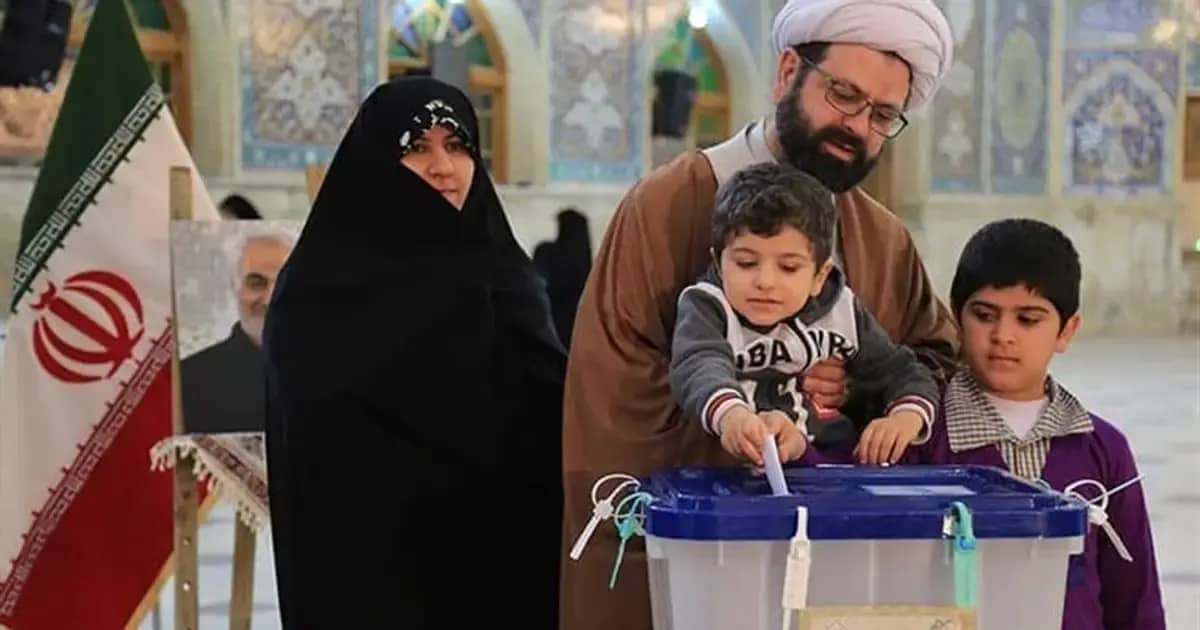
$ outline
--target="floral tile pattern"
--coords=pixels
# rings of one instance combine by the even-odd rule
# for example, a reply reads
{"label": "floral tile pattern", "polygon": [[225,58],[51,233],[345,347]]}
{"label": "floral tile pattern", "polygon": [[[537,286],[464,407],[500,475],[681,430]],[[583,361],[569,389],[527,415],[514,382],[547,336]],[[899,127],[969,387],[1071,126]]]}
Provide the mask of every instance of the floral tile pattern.
{"label": "floral tile pattern", "polygon": [[988,188],[991,194],[1040,194],[1045,192],[1046,186],[1048,106],[1048,80],[1050,29],[1053,8],[1050,0],[1009,0],[989,4],[994,14],[989,21],[995,34],[991,39],[991,153],[991,175]]}
{"label": "floral tile pattern", "polygon": [[241,100],[242,166],[253,169],[300,169],[310,162],[327,162],[361,102],[379,80],[379,39],[376,32],[379,20],[376,0],[252,0],[235,4],[235,27],[239,32],[239,69]]}
{"label": "floral tile pattern", "polygon": [[1174,153],[1178,148],[1173,124],[1179,87],[1179,55],[1170,49],[1130,50],[1068,51],[1064,58],[1065,159],[1064,186],[1068,194],[1124,197],[1148,194],[1168,194],[1171,190],[1171,167]]}
{"label": "floral tile pattern", "polygon": [[974,0],[938,0],[938,4],[946,14],[955,38],[954,61],[933,103],[929,122],[932,126],[931,160],[932,188],[934,192],[952,193],[965,192],[983,192],[982,142],[982,110],[984,94],[984,2]]}
{"label": "floral tile pattern", "polygon": [[644,127],[644,96],[648,79],[642,63],[642,35],[639,31],[641,4],[635,0],[558,0],[550,43],[551,155],[550,176],[553,181],[631,181],[641,174],[643,161]]}

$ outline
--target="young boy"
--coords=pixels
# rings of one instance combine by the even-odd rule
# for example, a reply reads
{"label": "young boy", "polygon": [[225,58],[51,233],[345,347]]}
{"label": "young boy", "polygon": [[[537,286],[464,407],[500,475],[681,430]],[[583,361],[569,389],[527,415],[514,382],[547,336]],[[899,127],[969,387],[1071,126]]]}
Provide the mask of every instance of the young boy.
{"label": "young boy", "polygon": [[[986,225],[970,239],[963,250],[951,288],[951,304],[961,330],[966,369],[953,376],[943,396],[943,417],[935,425],[931,439],[905,456],[911,463],[989,465],[1003,467],[1028,480],[1043,480],[1059,492],[1075,482],[1089,478],[1111,490],[1139,475],[1126,439],[1116,427],[1091,413],[1047,373],[1053,354],[1065,352],[1081,321],[1078,311],[1081,271],[1078,256],[1070,240],[1055,227],[1031,219],[1007,219]],[[1062,628],[1067,629],[1124,629],[1153,630],[1165,627],[1150,527],[1141,485],[1135,484],[1109,497],[1107,517],[1133,559],[1123,560],[1114,544],[1100,528],[1093,527],[1087,535],[1079,583],[1068,585]],[[1080,494],[1093,499],[1099,494],[1095,487],[1079,487]]]}
{"label": "young boy", "polygon": [[[671,358],[671,386],[680,406],[709,432],[719,436],[724,450],[761,467],[763,442],[769,437],[776,439],[781,460],[849,462],[859,430],[840,414],[816,408],[802,393],[801,382],[807,369],[828,357],[843,360],[855,390],[887,402],[887,415],[867,425],[854,455],[864,463],[895,463],[914,439],[927,438],[938,394],[937,386],[909,349],[895,344],[854,295],[831,260],[836,218],[831,193],[812,177],[792,167],[764,163],[736,173],[718,192],[712,230],[713,265],[706,274],[680,294]],[[808,450],[810,440],[819,452]]]}

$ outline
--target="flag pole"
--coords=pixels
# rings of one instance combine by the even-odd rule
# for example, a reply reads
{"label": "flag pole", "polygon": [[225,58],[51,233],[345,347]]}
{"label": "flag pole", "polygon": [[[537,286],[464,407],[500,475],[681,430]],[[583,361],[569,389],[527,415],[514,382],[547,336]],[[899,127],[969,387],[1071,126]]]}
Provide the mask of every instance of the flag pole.
{"label": "flag pole", "polygon": [[[181,455],[174,467],[174,553],[175,575],[175,630],[198,630],[198,509],[197,482],[192,459]],[[171,281],[171,297],[172,329],[174,340],[171,365],[172,399],[172,433],[178,436],[185,433],[182,405],[177,305],[175,296],[174,253],[172,248]],[[169,173],[169,206],[172,221],[187,221],[193,219],[192,170],[185,166],[171,166]]]}

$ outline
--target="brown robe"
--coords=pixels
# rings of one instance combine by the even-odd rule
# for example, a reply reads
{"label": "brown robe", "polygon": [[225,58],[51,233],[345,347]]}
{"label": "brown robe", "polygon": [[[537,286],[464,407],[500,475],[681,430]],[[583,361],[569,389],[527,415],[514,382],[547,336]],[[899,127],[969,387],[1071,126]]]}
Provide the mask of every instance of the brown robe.
{"label": "brown robe", "polygon": [[[564,408],[563,456],[565,492],[564,546],[569,549],[591,516],[590,486],[602,475],[617,471],[644,477],[655,470],[684,465],[734,465],[716,438],[703,432],[698,421],[683,416],[671,393],[668,368],[677,297],[709,264],[711,220],[717,183],[712,166],[704,155],[693,151],[656,170],[628,191],[611,222],[579,304],[568,368]],[[930,368],[949,367],[958,347],[955,323],[935,294],[904,223],[859,189],[838,195],[840,250],[849,283],[893,339],[912,347]],[[608,589],[618,541],[611,520],[599,527],[578,562],[564,557],[560,597],[560,630],[650,630],[651,620],[645,547],[640,538],[629,541],[616,587]]]}

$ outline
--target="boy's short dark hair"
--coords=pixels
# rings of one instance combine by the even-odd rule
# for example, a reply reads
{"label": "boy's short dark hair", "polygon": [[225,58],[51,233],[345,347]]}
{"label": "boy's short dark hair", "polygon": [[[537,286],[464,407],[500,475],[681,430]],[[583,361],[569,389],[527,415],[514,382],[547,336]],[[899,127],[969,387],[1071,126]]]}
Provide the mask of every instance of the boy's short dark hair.
{"label": "boy's short dark hair", "polygon": [[730,240],[744,231],[765,237],[777,235],[785,225],[793,227],[806,236],[812,244],[814,264],[819,266],[825,262],[831,254],[836,215],[831,192],[812,176],[793,167],[775,163],[763,163],[740,170],[722,185],[717,195],[712,228],[712,246],[714,253],[718,257]]}
{"label": "boy's short dark hair", "polygon": [[1060,318],[1060,328],[1077,312],[1079,305],[1081,270],[1078,254],[1070,239],[1055,227],[1035,219],[1013,218],[989,223],[975,233],[966,244],[959,260],[951,288],[951,303],[956,318],[961,318],[963,308],[968,299],[980,289],[990,287],[1001,289],[1021,285],[1052,303]]}

